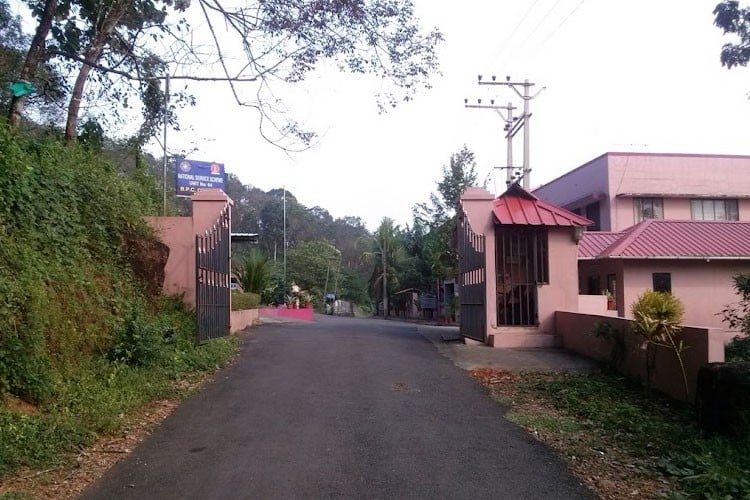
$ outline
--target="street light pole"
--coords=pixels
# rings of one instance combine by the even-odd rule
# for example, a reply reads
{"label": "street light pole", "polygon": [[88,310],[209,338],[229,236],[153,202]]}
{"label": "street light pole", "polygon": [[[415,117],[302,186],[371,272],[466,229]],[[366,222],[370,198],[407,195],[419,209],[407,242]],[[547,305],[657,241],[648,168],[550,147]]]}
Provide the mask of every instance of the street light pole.
{"label": "street light pole", "polygon": [[164,116],[163,139],[163,215],[166,216],[167,206],[167,131],[168,125],[169,103],[169,74],[167,74],[165,81],[164,106]]}

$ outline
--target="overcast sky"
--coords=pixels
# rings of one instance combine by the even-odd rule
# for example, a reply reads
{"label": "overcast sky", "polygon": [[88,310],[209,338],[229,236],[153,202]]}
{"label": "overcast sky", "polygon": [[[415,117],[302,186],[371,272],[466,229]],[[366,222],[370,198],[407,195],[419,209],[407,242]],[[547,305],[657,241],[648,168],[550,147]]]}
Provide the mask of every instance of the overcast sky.
{"label": "overcast sky", "polygon": [[[227,87],[218,83],[191,86],[199,105],[180,114],[182,131],[169,133],[170,152],[195,148],[192,159],[222,162],[245,183],[267,190],[285,186],[306,206],[320,205],[336,216],[360,216],[372,230],[385,215],[403,225],[411,222],[411,206],[426,200],[441,176],[441,169],[464,144],[475,153],[480,180],[505,163],[506,153],[502,119],[490,110],[464,109],[464,98],[490,100],[522,106],[521,100],[505,87],[477,86],[477,74],[528,80],[545,89],[531,103],[531,186],[546,182],[607,151],[748,154],[750,68],[725,69],[719,63],[720,47],[729,40],[713,24],[712,11],[718,0],[632,0],[625,2],[594,0],[522,0],[512,2],[415,0],[416,12],[425,28],[438,27],[446,37],[439,49],[442,75],[433,80],[434,87],[385,115],[379,115],[373,95],[381,83],[372,78],[350,76],[324,66],[289,96],[289,110],[321,135],[315,148],[290,156],[262,140],[257,133],[258,113],[234,105]],[[522,163],[522,133],[514,143],[516,164]],[[505,186],[500,173],[497,187]],[[489,190],[496,191],[490,176]]]}

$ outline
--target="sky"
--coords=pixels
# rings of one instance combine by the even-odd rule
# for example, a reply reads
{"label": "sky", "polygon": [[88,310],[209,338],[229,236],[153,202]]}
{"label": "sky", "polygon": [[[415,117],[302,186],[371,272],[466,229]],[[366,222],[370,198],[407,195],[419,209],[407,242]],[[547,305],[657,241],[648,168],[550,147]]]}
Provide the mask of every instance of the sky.
{"label": "sky", "polygon": [[[477,85],[477,75],[531,81],[539,94],[531,101],[530,140],[531,187],[545,183],[608,151],[636,151],[682,153],[748,154],[750,68],[722,68],[719,59],[720,47],[731,39],[714,26],[712,11],[718,0],[632,0],[625,2],[594,0],[518,0],[514,2],[414,0],[416,13],[424,29],[439,28],[446,38],[438,49],[442,74],[432,80],[433,87],[385,114],[379,114],[374,95],[382,83],[373,77],[351,76],[325,64],[292,89],[278,88],[291,114],[320,135],[313,148],[290,155],[259,137],[257,111],[236,106],[226,85],[217,84],[190,84],[198,105],[180,112],[180,131],[169,131],[167,144],[169,152],[190,151],[191,159],[221,162],[244,183],[266,190],[285,187],[304,205],[325,207],[334,217],[359,216],[374,230],[385,215],[403,226],[411,223],[414,204],[427,201],[451,156],[465,145],[476,154],[476,170],[490,191],[500,194],[504,186],[504,171],[494,170],[507,162],[502,118],[492,110],[464,108],[464,98],[522,106],[522,102],[508,87]],[[516,166],[522,164],[522,133],[517,134],[513,147]]]}

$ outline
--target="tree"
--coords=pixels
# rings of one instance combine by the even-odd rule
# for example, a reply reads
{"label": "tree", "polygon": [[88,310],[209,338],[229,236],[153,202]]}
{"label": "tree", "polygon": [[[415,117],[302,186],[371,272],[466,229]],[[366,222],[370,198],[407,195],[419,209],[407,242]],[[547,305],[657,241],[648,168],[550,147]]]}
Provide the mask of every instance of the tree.
{"label": "tree", "polygon": [[[29,49],[22,77],[33,77],[40,62],[52,56],[78,71],[72,90],[65,136],[70,141],[75,138],[86,83],[94,77],[100,80],[100,90],[121,106],[127,106],[128,91],[122,89],[135,82],[146,114],[145,131],[153,131],[157,124],[172,119],[170,112],[161,105],[164,91],[160,83],[170,72],[173,79],[226,81],[238,105],[255,107],[260,113],[260,134],[274,142],[264,128],[269,124],[285,134],[308,143],[314,135],[304,131],[287,115],[286,124],[277,124],[272,114],[278,100],[270,90],[273,82],[299,83],[321,60],[333,60],[341,69],[356,73],[371,73],[392,84],[378,98],[381,109],[412,98],[420,88],[429,87],[429,77],[437,71],[435,47],[443,38],[439,31],[422,32],[416,20],[411,0],[249,0],[237,6],[226,6],[217,0],[158,0],[44,0],[27,0],[37,20],[37,32]],[[203,36],[182,29],[185,25],[184,10],[200,10],[208,32]],[[253,82],[252,99],[245,100],[237,86],[237,82]],[[190,43],[193,38],[212,40],[211,50],[199,50]],[[214,66],[220,67],[221,75],[196,75],[196,69]],[[10,114],[20,118],[23,101],[19,100]],[[53,41],[49,50],[45,50],[45,41],[50,33]],[[153,53],[148,47],[164,46],[161,54]],[[166,7],[173,7],[175,14],[167,15]],[[236,57],[239,50],[245,60]]]}
{"label": "tree", "polygon": [[733,43],[726,43],[722,48],[720,57],[722,65],[730,69],[735,66],[746,66],[750,58],[750,7],[740,8],[738,0],[725,0],[715,6],[714,12],[714,24],[718,27],[723,30],[724,34],[732,34],[738,36],[738,41]]}
{"label": "tree", "polygon": [[338,275],[340,263],[340,253],[336,247],[329,242],[322,240],[302,242],[288,251],[287,260],[288,264],[287,275],[287,288],[293,280],[304,290],[309,291],[314,297],[323,298],[327,286],[333,282],[333,278]]}
{"label": "tree", "polygon": [[430,273],[430,281],[443,279],[456,274],[458,258],[451,242],[456,223],[455,216],[459,206],[459,195],[468,187],[475,185],[477,181],[474,155],[465,145],[459,152],[451,155],[449,165],[442,167],[443,178],[437,182],[437,191],[430,194],[430,202],[417,204],[413,209],[414,219],[413,229],[422,233],[419,237],[420,245],[412,248],[412,254],[423,260]]}
{"label": "tree", "polygon": [[390,218],[384,217],[374,235],[365,237],[360,240],[361,244],[365,249],[364,255],[371,260],[372,272],[369,283],[372,292],[376,299],[383,302],[383,317],[387,319],[389,308],[389,295],[393,294],[394,289],[398,284],[398,266],[403,258],[403,247],[399,235],[399,229]]}

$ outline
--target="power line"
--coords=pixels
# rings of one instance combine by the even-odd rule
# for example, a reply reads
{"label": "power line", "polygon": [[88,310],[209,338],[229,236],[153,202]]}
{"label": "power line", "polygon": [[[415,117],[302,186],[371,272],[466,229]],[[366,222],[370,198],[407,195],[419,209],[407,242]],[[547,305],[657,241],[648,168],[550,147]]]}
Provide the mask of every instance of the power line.
{"label": "power line", "polygon": [[551,13],[557,6],[561,0],[556,0],[550,9],[545,13],[537,24],[531,32],[527,36],[521,44],[522,46],[526,44],[529,40],[535,33],[537,30],[544,22]]}
{"label": "power line", "polygon": [[567,15],[542,41],[541,43],[534,48],[531,52],[531,54],[534,54],[546,44],[561,28],[575,13],[582,5],[587,0],[581,0]]}
{"label": "power line", "polygon": [[496,60],[503,52],[508,46],[508,42],[509,42],[526,19],[535,6],[539,0],[535,0],[528,9],[523,16],[503,42],[499,45],[498,49],[493,54],[490,60],[490,65],[494,63]]}

